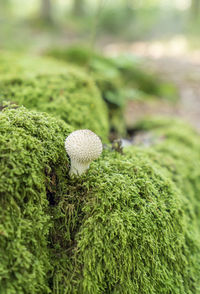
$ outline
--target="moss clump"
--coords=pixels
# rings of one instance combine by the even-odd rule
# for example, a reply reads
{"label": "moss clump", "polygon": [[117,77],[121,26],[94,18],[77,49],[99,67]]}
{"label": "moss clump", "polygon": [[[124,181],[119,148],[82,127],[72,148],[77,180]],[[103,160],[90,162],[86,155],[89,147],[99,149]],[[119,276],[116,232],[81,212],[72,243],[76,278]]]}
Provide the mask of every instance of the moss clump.
{"label": "moss clump", "polygon": [[48,56],[53,57],[59,60],[64,61],[75,63],[81,66],[85,66],[84,67],[88,66],[91,59],[92,58],[98,58],[98,54],[97,54],[92,50],[88,48],[84,48],[83,46],[79,47],[73,46],[74,47],[62,48],[52,48],[46,51],[48,52],[44,53]]}
{"label": "moss clump", "polygon": [[43,74],[51,72],[55,73],[53,74],[60,73],[67,73],[66,66],[67,65],[63,65],[62,62],[56,61],[50,58],[42,58],[35,56],[24,55],[16,53],[4,51],[0,51],[0,75],[1,79],[9,77],[11,75],[15,76],[24,75],[27,77],[32,77],[36,75],[37,74]]}
{"label": "moss clump", "polygon": [[[79,178],[69,179],[67,175],[68,169],[68,162],[63,143],[66,136],[72,131],[70,126],[45,114],[33,112],[20,107],[16,109],[5,109],[0,114],[1,125],[0,136],[0,216],[1,220],[0,239],[0,269],[1,273],[0,292],[14,294],[21,293],[86,294],[110,293],[161,294],[177,293],[186,294],[198,293],[200,268],[199,262],[200,248],[199,220],[196,206],[200,190],[199,179],[200,145],[198,135],[187,127],[179,129],[180,123],[168,125],[159,121],[152,121],[149,128],[154,132],[165,135],[165,139],[151,148],[131,147],[126,149],[123,154],[107,150],[99,160],[92,163],[88,172]],[[143,122],[143,128],[148,125]]]}
{"label": "moss clump", "polygon": [[[198,225],[199,221],[196,213],[196,205],[200,190],[199,180],[200,144],[198,135],[186,126],[183,130],[179,129],[180,122],[174,122],[167,127],[168,121],[156,126],[156,122],[149,124],[165,136],[165,140],[149,149],[134,147],[126,149],[123,155],[108,151],[96,162],[92,163],[91,168],[86,175],[79,179],[72,180],[67,184],[62,184],[64,190],[55,196],[56,205],[52,211],[55,220],[54,227],[51,232],[51,239],[53,244],[52,255],[60,258],[54,259],[53,293],[132,293],[159,294],[178,293],[185,294],[199,293],[199,282],[200,235]],[[185,141],[179,138],[186,136]]]}
{"label": "moss clump", "polygon": [[98,90],[93,82],[86,74],[71,67],[63,69],[62,66],[59,74],[59,62],[57,65],[57,71],[54,75],[54,67],[50,65],[41,59],[42,64],[44,63],[45,67],[50,73],[37,74],[33,69],[32,76],[25,72],[22,74],[17,76],[10,74],[2,79],[0,82],[0,100],[10,100],[13,102],[31,109],[49,113],[63,120],[76,128],[86,128],[90,129],[99,135],[103,140],[107,140],[109,128],[108,121],[108,115],[106,106],[100,95]]}
{"label": "moss clump", "polygon": [[0,114],[0,120],[1,124],[0,131],[0,274],[0,294],[39,293],[50,293],[48,278],[49,273],[51,270],[51,262],[47,248],[49,247],[48,238],[49,230],[52,225],[52,221],[49,211],[57,179],[56,174],[56,169],[66,176],[68,168],[68,161],[63,143],[65,137],[73,130],[70,126],[45,114],[27,111],[24,107],[16,109],[5,108]]}
{"label": "moss clump", "polygon": [[140,130],[149,131],[153,132],[155,135],[160,136],[164,135],[162,144],[155,145],[153,149],[161,154],[161,159],[158,160],[158,164],[168,169],[170,173],[173,180],[188,198],[188,195],[194,206],[197,217],[200,219],[200,203],[199,199],[200,183],[200,172],[199,168],[200,156],[200,145],[199,136],[195,130],[191,126],[184,123],[180,120],[175,119],[149,118],[148,120],[144,120],[136,125],[136,129]]}

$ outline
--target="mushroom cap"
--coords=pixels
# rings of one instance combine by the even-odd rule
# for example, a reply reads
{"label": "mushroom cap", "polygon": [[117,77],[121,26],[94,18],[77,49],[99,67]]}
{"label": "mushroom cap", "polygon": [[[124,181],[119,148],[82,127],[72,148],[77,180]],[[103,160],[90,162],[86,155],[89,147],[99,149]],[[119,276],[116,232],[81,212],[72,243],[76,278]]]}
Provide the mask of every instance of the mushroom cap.
{"label": "mushroom cap", "polygon": [[78,130],[73,132],[66,138],[65,143],[65,147],[66,151],[70,157],[70,159],[73,159],[80,162],[89,162],[99,157],[102,151],[102,143],[99,137],[93,132],[87,129],[83,129],[85,130]]}

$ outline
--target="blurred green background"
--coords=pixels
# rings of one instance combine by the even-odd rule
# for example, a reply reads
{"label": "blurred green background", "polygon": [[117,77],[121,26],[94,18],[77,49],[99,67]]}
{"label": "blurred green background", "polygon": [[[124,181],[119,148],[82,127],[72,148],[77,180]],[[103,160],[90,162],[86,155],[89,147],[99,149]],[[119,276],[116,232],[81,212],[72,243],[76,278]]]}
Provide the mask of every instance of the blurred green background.
{"label": "blurred green background", "polygon": [[65,45],[77,42],[87,44],[101,46],[109,43],[118,41],[129,42],[145,40],[150,41],[159,39],[165,41],[180,35],[189,41],[190,46],[194,47],[199,45],[198,37],[199,35],[200,21],[199,17],[200,13],[200,1],[198,0],[129,0],[28,0],[0,0],[0,48],[6,49],[39,51],[54,45]]}

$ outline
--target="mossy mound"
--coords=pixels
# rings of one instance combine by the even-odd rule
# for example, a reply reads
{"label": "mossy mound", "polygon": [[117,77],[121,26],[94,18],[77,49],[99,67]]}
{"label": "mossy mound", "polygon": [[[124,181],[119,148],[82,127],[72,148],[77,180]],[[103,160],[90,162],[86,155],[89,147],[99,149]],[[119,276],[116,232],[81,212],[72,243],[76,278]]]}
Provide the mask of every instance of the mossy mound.
{"label": "mossy mound", "polygon": [[[63,120],[76,128],[83,128],[90,129],[96,133],[105,141],[107,140],[109,130],[108,115],[107,107],[102,99],[98,90],[93,81],[85,73],[70,66],[64,68],[58,63],[57,65],[50,61],[46,63],[46,60],[41,58],[36,59],[38,66],[41,59],[41,66],[44,64],[43,68],[45,73],[37,73],[41,70],[33,70],[31,71],[32,67],[28,65],[32,62],[27,58],[19,58],[18,63],[23,64],[28,60],[27,68],[24,66],[21,70],[21,74],[16,75],[10,73],[0,80],[0,101],[8,100],[31,109],[49,113]],[[13,71],[18,70],[18,66],[15,63]],[[5,63],[9,63],[8,59],[2,57]],[[54,74],[54,69],[56,66],[56,71]],[[26,70],[31,72],[30,75]]]}
{"label": "mossy mound", "polygon": [[62,62],[56,61],[51,58],[43,58],[36,56],[31,56],[23,54],[16,53],[4,51],[0,51],[0,75],[1,79],[8,77],[11,75],[18,76],[22,74],[28,76],[26,77],[31,77],[36,75],[37,74],[45,74],[50,72],[55,74],[58,73],[67,73],[66,66],[67,65],[63,65]]}
{"label": "mossy mound", "polygon": [[151,131],[154,135],[159,137],[164,135],[163,139],[163,143],[158,145],[154,146],[154,150],[162,154],[162,160],[159,159],[158,164],[168,169],[171,174],[173,180],[183,192],[192,202],[199,220],[200,220],[200,199],[199,193],[200,189],[200,171],[199,167],[200,159],[200,140],[199,135],[191,126],[186,124],[180,120],[176,119],[164,119],[159,117],[157,118],[151,118],[142,121],[136,125],[136,130]]}
{"label": "mossy mound", "polygon": [[197,216],[196,206],[200,191],[198,165],[200,161],[200,145],[198,135],[188,127],[179,130],[180,123],[173,122],[167,128],[167,123],[158,121],[150,122],[150,129],[165,136],[164,140],[151,148],[133,147],[125,149],[123,155],[115,151],[106,150],[98,161],[93,162],[88,172],[79,178],[69,179],[67,174],[69,165],[64,148],[64,139],[72,130],[70,126],[45,114],[33,112],[20,107],[16,109],[5,109],[0,114],[1,125],[0,140],[1,155],[0,166],[1,223],[0,246],[1,271],[0,292],[4,294],[31,293],[46,293],[63,294],[68,293],[91,294],[104,293],[167,294],[172,293],[191,294],[198,293],[200,268],[199,262],[200,248],[199,220]]}
{"label": "mossy mound", "polygon": [[[49,293],[48,274],[52,270],[50,259],[47,248],[49,246],[48,239],[49,230],[52,225],[52,220],[49,213],[49,209],[51,194],[55,185],[56,174],[55,169],[66,176],[68,168],[68,160],[64,147],[64,138],[73,130],[70,126],[47,115],[28,111],[24,107],[16,109],[4,109],[0,114],[0,226],[0,294],[43,293]],[[52,176],[52,169],[54,172]]]}
{"label": "mossy mound", "polygon": [[[180,123],[165,121],[161,123],[150,123],[150,128],[159,130],[160,134],[165,135],[165,139],[150,149],[134,147],[127,148],[122,155],[116,152],[106,151],[101,159],[97,162],[93,163],[88,173],[79,179],[72,180],[63,186],[63,194],[55,195],[56,205],[52,211],[55,221],[51,239],[54,244],[52,251],[52,256],[59,256],[54,262],[53,293],[132,293],[159,294],[178,293],[185,294],[199,293],[199,272],[200,244],[199,221],[197,214],[200,189],[199,178],[200,148],[199,137],[192,129],[182,124],[185,128],[179,129]],[[182,140],[186,135],[187,139]]]}

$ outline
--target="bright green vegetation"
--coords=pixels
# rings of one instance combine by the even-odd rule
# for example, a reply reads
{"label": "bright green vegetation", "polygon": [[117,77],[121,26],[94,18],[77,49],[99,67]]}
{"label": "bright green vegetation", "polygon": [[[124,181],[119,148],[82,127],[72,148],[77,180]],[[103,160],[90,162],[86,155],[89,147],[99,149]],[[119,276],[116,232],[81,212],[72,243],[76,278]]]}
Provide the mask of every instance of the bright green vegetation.
{"label": "bright green vegetation", "polygon": [[[57,207],[54,207],[54,219],[56,219],[52,240],[57,240],[54,246],[53,255],[60,256],[56,261],[54,267],[54,291],[60,293],[146,293],[159,294],[178,293],[185,294],[199,293],[200,248],[199,219],[197,215],[200,189],[199,178],[200,147],[199,136],[190,128],[178,122],[163,121],[161,126],[157,121],[150,123],[149,129],[166,136],[164,141],[149,149],[134,147],[129,148],[124,151],[124,155],[114,152],[107,151],[98,162],[93,163],[87,175],[69,182],[62,197],[58,200]],[[69,263],[66,268],[66,259]]]}
{"label": "bright green vegetation", "polygon": [[26,75],[28,77],[32,77],[36,75],[37,74],[54,73],[66,73],[66,66],[63,66],[62,62],[55,61],[49,58],[42,58],[35,56],[23,55],[16,53],[8,52],[4,51],[0,51],[0,75],[1,79],[11,75],[16,76],[14,75],[18,76],[22,74]]}
{"label": "bright green vegetation", "polygon": [[67,177],[68,161],[64,148],[64,139],[73,129],[63,122],[55,119],[48,115],[34,112],[30,112],[23,108],[17,109],[7,109],[0,113],[0,225],[0,294],[45,293],[49,293],[48,276],[52,269],[51,262],[47,248],[49,245],[48,238],[49,230],[52,225],[52,220],[49,212],[49,196],[53,191],[56,179],[57,169]]}
{"label": "bright green vegetation", "polygon": [[200,199],[199,201],[200,181],[199,182],[200,174],[199,166],[200,158],[200,140],[199,136],[192,128],[181,121],[182,120],[172,119],[153,118],[141,122],[135,127],[141,130],[154,132],[155,136],[161,136],[164,134],[164,140],[162,144],[159,144],[153,148],[155,150],[162,154],[162,161],[160,161],[159,164],[162,162],[163,166],[169,170],[172,175],[175,182],[182,190],[185,195],[191,200],[194,205],[196,214],[197,214],[199,221],[200,226]]}
{"label": "bright green vegetation", "polygon": [[[105,103],[102,99],[98,90],[93,81],[85,73],[70,66],[68,67],[64,67],[55,61],[47,60],[40,58],[36,58],[32,61],[30,57],[22,57],[18,56],[19,59],[12,55],[6,54],[1,56],[2,68],[5,68],[8,64],[8,74],[4,76],[0,82],[0,101],[9,100],[19,105],[23,105],[30,109],[46,112],[64,120],[65,121],[76,128],[86,128],[90,129],[96,133],[105,141],[107,140],[109,130],[108,117],[108,112]],[[15,62],[14,69],[10,68],[12,61]],[[38,67],[39,69],[34,68],[34,62]],[[10,56],[14,59],[9,60],[8,56]],[[17,70],[19,71],[18,75],[16,74]]]}
{"label": "bright green vegetation", "polygon": [[1,211],[0,258],[0,270],[1,274],[0,293],[51,293],[56,294],[73,293],[86,294],[108,293],[163,294],[174,293],[189,294],[198,293],[200,245],[198,209],[197,205],[200,190],[199,177],[200,148],[199,137],[192,129],[179,122],[154,120],[140,124],[140,129],[147,129],[157,136],[164,135],[163,140],[150,148],[132,147],[125,149],[123,154],[108,150],[96,161],[92,163],[88,172],[79,178],[69,179],[68,174],[69,166],[64,147],[64,139],[73,130],[67,124],[48,115],[20,108],[14,109],[4,109],[0,114],[1,127],[0,132],[0,207]]}

